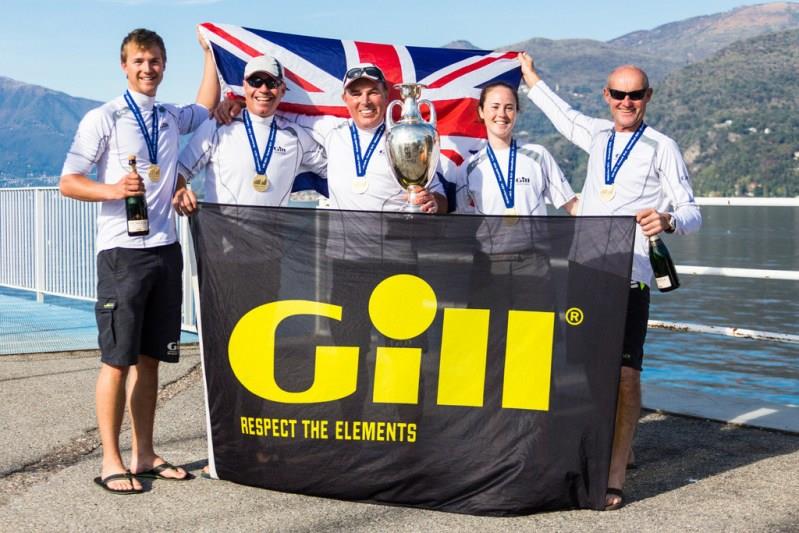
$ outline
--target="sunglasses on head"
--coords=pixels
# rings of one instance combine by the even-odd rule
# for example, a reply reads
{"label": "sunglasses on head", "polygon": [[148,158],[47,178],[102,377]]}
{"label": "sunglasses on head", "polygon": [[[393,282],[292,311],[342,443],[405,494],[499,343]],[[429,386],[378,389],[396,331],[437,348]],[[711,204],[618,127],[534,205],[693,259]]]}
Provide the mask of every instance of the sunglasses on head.
{"label": "sunglasses on head", "polygon": [[373,80],[384,81],[384,78],[381,70],[376,67],[370,66],[365,67],[356,67],[351,69],[346,72],[345,79],[357,79],[362,77],[366,77]]}
{"label": "sunglasses on head", "polygon": [[639,101],[643,99],[646,95],[649,89],[647,88],[629,92],[622,91],[608,88],[608,91],[612,99],[621,101],[628,97],[634,101]]}
{"label": "sunglasses on head", "polygon": [[268,76],[264,77],[254,75],[246,79],[248,84],[252,87],[256,89],[260,88],[264,83],[269,90],[274,89],[280,86],[281,82],[274,78]]}

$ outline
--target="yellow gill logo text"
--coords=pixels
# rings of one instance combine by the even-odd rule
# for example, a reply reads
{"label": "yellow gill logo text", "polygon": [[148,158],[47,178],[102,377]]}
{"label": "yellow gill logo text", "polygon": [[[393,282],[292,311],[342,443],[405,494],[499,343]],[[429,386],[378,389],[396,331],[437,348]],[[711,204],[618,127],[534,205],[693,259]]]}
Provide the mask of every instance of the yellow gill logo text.
{"label": "yellow gill logo text", "polygon": [[[313,315],[341,321],[343,307],[317,301],[299,300],[283,300],[262,305],[246,313],[234,328],[229,341],[229,360],[234,373],[243,386],[253,394],[270,401],[301,404],[337,401],[356,392],[359,346],[316,346],[313,384],[303,392],[287,392],[277,384],[275,377],[275,333],[282,320],[299,315]],[[508,316],[502,399],[502,408],[548,411],[555,313],[510,309]],[[437,394],[437,405],[483,407],[490,309],[444,308]],[[399,340],[407,340],[422,334],[434,321],[437,310],[437,298],[431,286],[418,276],[402,274],[388,277],[375,287],[369,301],[369,315],[374,326],[384,336]],[[418,404],[422,349],[410,347],[378,347],[376,351],[373,403]]]}

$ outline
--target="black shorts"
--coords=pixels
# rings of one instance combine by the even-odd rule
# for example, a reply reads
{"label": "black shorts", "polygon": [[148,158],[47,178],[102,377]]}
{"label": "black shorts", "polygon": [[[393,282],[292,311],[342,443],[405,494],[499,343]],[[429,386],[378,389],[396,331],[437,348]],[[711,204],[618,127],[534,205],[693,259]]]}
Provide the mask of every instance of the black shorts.
{"label": "black shorts", "polygon": [[129,366],[137,364],[139,355],[143,354],[164,362],[177,362],[179,358],[179,342],[181,318],[183,261],[180,244],[175,243],[165,246],[141,249],[116,248],[102,251],[97,255],[97,302],[95,311],[99,334],[98,341],[104,363],[116,366]]}
{"label": "black shorts", "polygon": [[643,351],[648,325],[650,294],[649,286],[640,286],[631,287],[629,293],[624,335],[622,359],[622,365],[641,371],[644,352]]}

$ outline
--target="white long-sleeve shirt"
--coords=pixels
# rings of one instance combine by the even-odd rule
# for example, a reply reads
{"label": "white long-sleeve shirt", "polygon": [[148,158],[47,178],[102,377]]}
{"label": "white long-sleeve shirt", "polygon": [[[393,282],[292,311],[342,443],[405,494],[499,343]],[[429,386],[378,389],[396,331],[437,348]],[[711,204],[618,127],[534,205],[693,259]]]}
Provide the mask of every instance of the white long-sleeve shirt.
{"label": "white long-sleeve shirt", "polygon": [[[350,128],[353,120],[329,116],[313,116],[290,114],[283,114],[286,118],[302,126],[325,150],[328,162],[327,173],[331,208],[345,210],[374,211],[398,211],[404,208],[406,201],[403,197],[404,191],[392,174],[385,147],[386,132],[383,133],[367,165],[365,175],[361,180],[357,180],[353,143]],[[376,129],[368,130],[357,128],[358,137],[362,156],[365,154],[376,133]],[[428,191],[444,194],[443,186],[435,174],[427,185]],[[358,186],[359,181],[365,182]]]}
{"label": "white long-sleeve shirt", "polygon": [[324,177],[326,173],[327,163],[324,151],[300,126],[275,116],[263,117],[251,114],[252,126],[260,157],[266,147],[272,122],[276,122],[275,142],[266,172],[268,187],[263,191],[257,191],[252,184],[257,172],[245,125],[240,116],[228,125],[219,125],[212,117],[202,125],[181,152],[178,165],[180,174],[189,179],[204,169],[206,173],[205,186],[205,201],[216,203],[242,205],[287,206],[296,175],[304,171],[310,171]]}
{"label": "white long-sleeve shirt", "polygon": [[[680,151],[675,141],[651,127],[647,127],[616,175],[614,197],[608,202],[600,198],[600,190],[605,184],[605,154],[609,137],[615,131],[613,122],[586,116],[575,110],[552,91],[544,82],[540,81],[528,92],[528,97],[547,117],[561,134],[589,154],[587,174],[579,206],[579,215],[607,216],[612,215],[633,215],[642,209],[654,208],[661,212],[670,211],[675,220],[677,234],[694,233],[701,225],[701,213],[694,199],[690,178]],[[652,271],[649,259],[647,238],[637,225],[631,281],[651,284]],[[616,132],[611,163],[614,165],[633,133]]]}

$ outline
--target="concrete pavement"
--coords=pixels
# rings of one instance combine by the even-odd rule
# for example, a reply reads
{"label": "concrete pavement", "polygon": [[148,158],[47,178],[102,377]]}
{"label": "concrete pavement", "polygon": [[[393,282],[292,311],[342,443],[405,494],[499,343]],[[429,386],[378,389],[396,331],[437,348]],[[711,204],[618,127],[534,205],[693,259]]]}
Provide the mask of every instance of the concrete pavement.
{"label": "concrete pavement", "polygon": [[[188,531],[509,531],[799,531],[799,435],[724,424],[705,420],[650,412],[641,420],[636,445],[638,468],[630,471],[627,484],[628,506],[617,512],[566,511],[511,518],[477,517],[414,509],[354,503],[270,491],[200,478],[187,482],[145,481],[146,494],[134,496],[117,496],[105,493],[91,482],[101,467],[93,402],[98,359],[95,351],[0,357],[0,531]],[[168,459],[198,474],[207,457],[203,397],[197,348],[184,348],[180,365],[164,365],[156,422],[157,450]],[[128,429],[123,430],[122,443],[129,441]]]}

